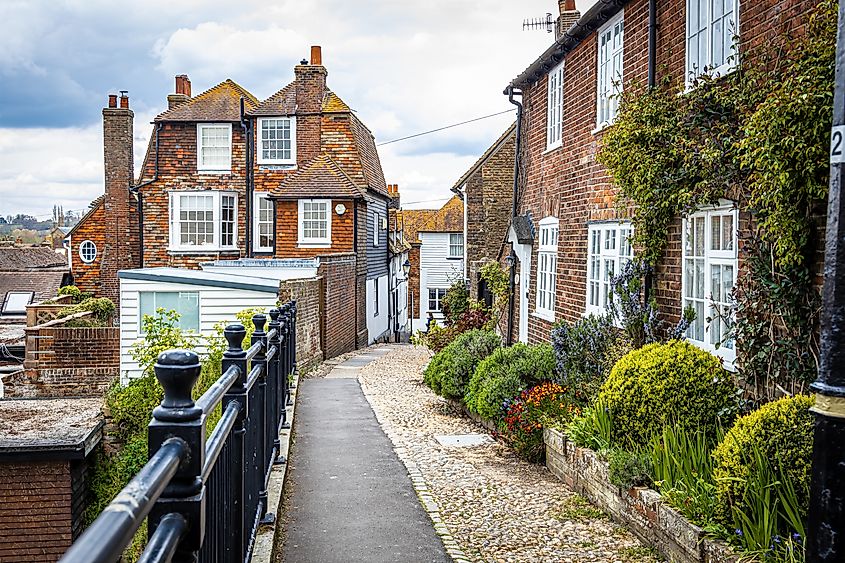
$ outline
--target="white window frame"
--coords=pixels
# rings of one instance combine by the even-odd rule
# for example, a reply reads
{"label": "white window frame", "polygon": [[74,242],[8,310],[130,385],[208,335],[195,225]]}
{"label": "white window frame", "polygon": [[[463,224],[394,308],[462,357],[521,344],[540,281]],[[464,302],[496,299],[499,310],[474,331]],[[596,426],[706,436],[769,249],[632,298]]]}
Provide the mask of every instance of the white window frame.
{"label": "white window frame", "polygon": [[[597,75],[596,128],[601,129],[612,123],[615,119],[618,112],[620,97],[623,87],[624,65],[624,11],[621,11],[600,28],[597,37]],[[601,42],[605,39],[609,39],[604,50]]]}
{"label": "white window frame", "polygon": [[[298,216],[297,220],[298,226],[298,247],[327,248],[331,246],[332,201],[327,199],[300,199],[298,202]],[[326,211],[326,237],[313,237],[305,238],[304,233],[304,207],[306,202],[311,203],[320,203],[325,205]]]}
{"label": "white window frame", "polygon": [[587,237],[587,251],[585,305],[585,315],[593,314],[602,315],[608,313],[608,305],[613,296],[611,280],[620,273],[626,262],[632,260],[634,255],[630,240],[634,229],[629,221],[613,221],[588,224]]}
{"label": "white window frame", "polygon": [[[96,260],[98,252],[97,246],[92,240],[88,239],[83,241],[79,246],[79,256],[83,263],[88,264],[92,263]],[[93,255],[90,259],[86,259],[85,254],[83,249],[87,246],[85,245],[91,245],[93,248]]]}
{"label": "white window frame", "polygon": [[539,233],[535,301],[535,315],[552,322],[555,318],[555,312],[557,277],[557,265],[559,234],[559,219],[550,215],[539,222]]}
{"label": "white window frame", "polygon": [[[427,307],[427,312],[433,313],[442,314],[442,301],[446,294],[448,288],[432,287],[427,287],[428,292]],[[438,308],[431,309],[431,302],[432,300],[431,293],[433,290],[435,294],[434,300]]]}
{"label": "white window frame", "polygon": [[[232,123],[197,123],[197,143],[196,160],[198,173],[231,173],[232,151]],[[227,131],[228,143],[227,159],[224,165],[203,164],[203,147],[202,136],[204,129],[223,128]]]}
{"label": "white window frame", "polygon": [[546,124],[547,140],[547,151],[562,146],[563,112],[563,94],[564,62],[562,62],[549,73],[547,79],[547,120]]}
{"label": "white window frame", "polygon": [[[278,116],[276,117],[267,117],[258,119],[258,123],[256,139],[256,144],[257,162],[261,164],[296,165],[296,116]],[[273,120],[281,120],[287,120],[289,123],[291,140],[290,157],[286,159],[282,158],[280,159],[264,158],[263,153],[264,149],[263,144],[264,140],[263,137],[264,123]]]}
{"label": "white window frame", "polygon": [[[448,258],[453,259],[463,259],[464,255],[464,242],[463,233],[449,233],[449,245]],[[458,249],[459,251],[455,253],[455,249]],[[459,242],[455,242],[456,239]]]}
{"label": "white window frame", "polygon": [[[200,291],[183,291],[154,290],[150,291],[138,291],[138,332],[139,336],[144,336],[143,321],[144,314],[142,308],[142,301],[145,294],[150,295],[155,299],[157,294],[176,294],[181,297],[182,295],[195,296],[196,300],[197,314],[197,326],[195,331],[190,327],[186,327],[182,326],[182,322],[185,317],[185,315],[179,311],[175,311],[180,314],[179,327],[194,334],[199,334],[202,323]],[[153,305],[153,313],[159,308],[164,308]]]}
{"label": "white window frame", "polygon": [[[710,206],[702,208],[684,218],[682,233],[682,284],[681,305],[684,309],[689,305],[701,305],[697,312],[697,318],[687,331],[687,341],[723,359],[728,369],[732,369],[736,357],[735,342],[730,341],[726,343],[710,342],[714,339],[721,340],[720,335],[729,327],[713,313],[714,291],[712,280],[712,267],[731,267],[733,279],[730,289],[726,289],[724,285],[718,289],[719,297],[723,297],[716,304],[722,307],[730,307],[728,296],[736,283],[738,275],[738,210],[733,203],[723,200],[716,206]],[[729,249],[713,249],[713,219],[720,217],[720,230],[719,247],[724,246],[724,217],[731,217],[732,225],[732,238]],[[695,228],[696,220],[703,220],[703,255],[699,254],[699,250],[689,247],[688,243],[695,244],[695,234],[690,242],[690,228]],[[701,271],[703,291],[701,295],[696,295],[695,281],[689,281],[688,261],[692,268],[691,272],[696,278],[695,261],[700,261],[702,265]],[[694,333],[702,328],[702,339],[698,339]]]}
{"label": "white window frame", "polygon": [[[202,253],[218,251],[238,250],[238,197],[236,192],[211,190],[191,191],[179,191],[169,191],[169,207],[170,211],[169,224],[169,251],[175,252]],[[213,232],[211,244],[194,245],[181,243],[180,212],[181,214],[181,196],[199,196],[212,198],[212,216]],[[233,231],[231,245],[222,245],[222,196],[229,196],[234,198],[234,215],[232,223]]]}
{"label": "white window frame", "polygon": [[[253,249],[257,252],[274,252],[275,236],[275,204],[274,200],[270,198],[268,193],[255,192],[253,204]],[[269,224],[270,238],[270,245],[261,245],[261,227]],[[262,202],[269,202],[270,206],[270,221],[261,221],[261,206]]]}
{"label": "white window frame", "polygon": [[[712,8],[714,0],[686,0],[685,57],[686,84],[688,88],[695,78],[705,73],[704,68],[698,68],[699,60],[691,61],[691,47],[693,36],[698,38],[697,53],[703,48],[706,54],[704,65],[707,69],[706,74],[714,76],[721,76],[730,72],[735,68],[737,63],[736,56],[739,45],[734,40],[734,36],[738,37],[740,32],[739,9],[740,0],[726,0],[732,7],[733,20],[731,28],[725,29],[727,15],[721,15],[718,22],[713,21],[712,14]],[[723,51],[724,62],[716,67],[712,67],[714,42],[713,37],[716,29],[721,30],[721,47]],[[696,30],[692,29],[692,17],[693,13],[699,14],[699,23],[702,19],[701,12],[706,12],[703,18],[705,23]]]}

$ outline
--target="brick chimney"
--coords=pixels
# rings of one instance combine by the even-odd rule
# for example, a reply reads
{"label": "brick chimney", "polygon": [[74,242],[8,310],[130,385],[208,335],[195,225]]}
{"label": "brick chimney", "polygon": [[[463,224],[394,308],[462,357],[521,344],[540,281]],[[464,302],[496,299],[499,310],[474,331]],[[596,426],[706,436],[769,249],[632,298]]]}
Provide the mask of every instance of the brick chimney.
{"label": "brick chimney", "polygon": [[560,37],[571,28],[571,26],[579,20],[581,16],[580,12],[576,9],[575,0],[558,0],[559,8],[559,17],[556,23],[556,30],[555,35],[556,39]]}
{"label": "brick chimney", "polygon": [[118,270],[136,267],[140,264],[137,243],[137,234],[133,232],[132,197],[130,190],[134,176],[133,149],[133,125],[134,113],[129,107],[128,92],[122,91],[117,105],[117,96],[109,95],[109,106],[103,109],[105,191],[103,233],[104,237],[102,249],[98,249],[100,260],[100,296],[107,297],[118,303],[119,297],[119,285],[117,274]]}
{"label": "brick chimney", "polygon": [[167,95],[168,109],[171,109],[180,105],[190,100],[191,96],[191,82],[187,75],[183,74],[175,76],[175,93]]}
{"label": "brick chimney", "polygon": [[321,121],[320,114],[326,89],[327,70],[322,64],[321,50],[320,46],[311,46],[311,62],[304,59],[295,68],[297,135],[297,159],[299,166],[318,156],[320,149]]}

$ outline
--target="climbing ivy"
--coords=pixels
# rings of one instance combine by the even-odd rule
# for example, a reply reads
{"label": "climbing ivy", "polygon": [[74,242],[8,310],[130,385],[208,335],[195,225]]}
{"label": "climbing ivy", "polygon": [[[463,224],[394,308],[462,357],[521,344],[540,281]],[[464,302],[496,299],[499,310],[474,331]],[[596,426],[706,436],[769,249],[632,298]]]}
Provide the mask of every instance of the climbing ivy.
{"label": "climbing ivy", "polygon": [[821,0],[807,19],[806,33],[752,53],[754,66],[739,58],[734,71],[721,78],[704,76],[683,87],[669,76],[654,89],[626,85],[616,122],[605,132],[597,158],[606,165],[619,189],[619,205],[635,207],[633,241],[645,263],[656,264],[664,253],[671,223],[692,210],[726,197],[751,214],[744,235],[754,230],[754,238],[742,248],[744,264],[734,296],[737,311],[733,334],[739,344],[737,362],[743,376],[768,395],[773,388],[793,392],[813,377],[819,348],[815,339],[819,299],[814,280],[818,275],[818,241],[814,236],[823,224],[828,184],[828,137],[832,120],[837,4],[834,0]]}

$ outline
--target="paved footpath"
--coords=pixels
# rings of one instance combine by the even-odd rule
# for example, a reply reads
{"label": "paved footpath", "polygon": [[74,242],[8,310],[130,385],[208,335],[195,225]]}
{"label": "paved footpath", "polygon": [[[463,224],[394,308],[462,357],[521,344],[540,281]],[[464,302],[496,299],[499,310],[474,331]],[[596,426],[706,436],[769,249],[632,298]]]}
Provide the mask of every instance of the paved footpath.
{"label": "paved footpath", "polygon": [[420,504],[406,468],[394,452],[392,444],[381,429],[357,379],[361,367],[389,352],[390,348],[371,349],[336,366],[323,378],[302,379],[299,383],[293,445],[287,482],[283,561],[316,563],[379,562],[446,562],[450,561],[428,515]]}

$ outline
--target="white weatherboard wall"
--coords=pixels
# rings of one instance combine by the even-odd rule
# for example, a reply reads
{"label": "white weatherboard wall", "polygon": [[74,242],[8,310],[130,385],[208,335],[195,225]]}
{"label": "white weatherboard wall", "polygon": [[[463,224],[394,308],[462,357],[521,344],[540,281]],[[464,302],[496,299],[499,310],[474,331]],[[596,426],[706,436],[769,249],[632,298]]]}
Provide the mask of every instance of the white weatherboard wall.
{"label": "white weatherboard wall", "polygon": [[[370,344],[387,331],[389,327],[388,292],[388,276],[381,276],[381,277],[368,280],[366,286],[368,340]],[[376,283],[378,286],[378,296],[379,300],[378,315],[375,314],[375,291]]]}
{"label": "white weatherboard wall", "polygon": [[[214,326],[220,322],[236,322],[236,313],[248,308],[260,307],[266,310],[276,306],[278,295],[278,284],[273,291],[269,283],[267,290],[261,290],[226,287],[224,282],[217,286],[209,285],[209,276],[198,271],[193,271],[194,276],[205,278],[201,283],[192,283],[188,278],[183,282],[148,279],[128,279],[121,276],[120,284],[121,374],[121,380],[124,384],[128,379],[139,377],[142,373],[138,365],[131,357],[129,351],[132,345],[141,338],[139,332],[140,326],[139,293],[147,291],[168,292],[197,292],[199,296],[199,311],[200,335],[207,337],[214,334]],[[216,277],[238,280],[239,276],[222,276],[217,273]],[[254,280],[257,278],[239,278],[246,280]],[[198,352],[204,351],[201,347]]]}
{"label": "white weatherboard wall", "polygon": [[[418,313],[413,324],[414,330],[425,330],[428,308],[428,297],[430,288],[448,289],[456,281],[463,280],[464,264],[463,258],[449,258],[449,232],[422,232],[418,235],[421,241],[420,256],[420,303],[414,304],[414,308]],[[435,319],[440,320],[444,317],[439,312],[434,314]]]}

